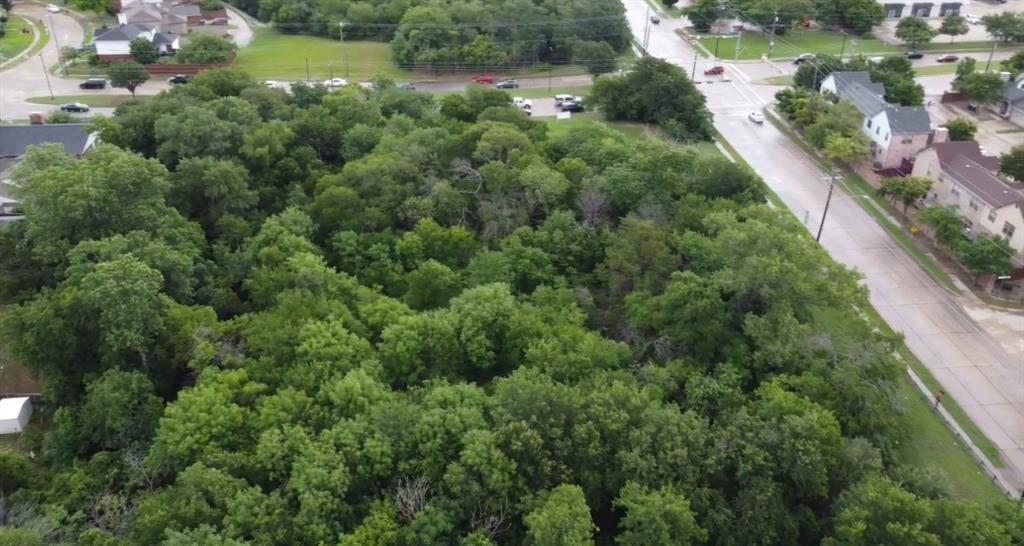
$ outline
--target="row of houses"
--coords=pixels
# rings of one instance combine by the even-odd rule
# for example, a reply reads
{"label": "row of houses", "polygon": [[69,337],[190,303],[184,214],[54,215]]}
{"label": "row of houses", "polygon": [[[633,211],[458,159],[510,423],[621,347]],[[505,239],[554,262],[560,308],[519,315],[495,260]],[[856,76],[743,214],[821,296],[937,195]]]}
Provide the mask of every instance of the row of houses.
{"label": "row of houses", "polygon": [[203,10],[200,0],[124,0],[118,4],[118,26],[98,33],[93,40],[97,55],[103,62],[130,59],[130,42],[137,38],[143,38],[155,44],[162,55],[172,55],[179,49],[181,37],[197,28],[212,25],[225,25],[229,21],[224,6],[214,10]]}
{"label": "row of houses", "polygon": [[[1024,268],[1024,185],[1004,178],[999,173],[999,158],[984,155],[978,143],[974,141],[950,142],[946,128],[934,128],[927,110],[922,107],[906,107],[888,103],[884,99],[885,89],[881,83],[872,82],[867,71],[845,71],[831,73],[821,84],[821,92],[834,94],[853,103],[864,118],[860,129],[870,140],[870,155],[875,170],[883,174],[914,175],[931,179],[934,183],[922,206],[949,206],[958,210],[964,221],[964,232],[969,237],[984,234],[1005,237],[1015,252],[1015,261],[1018,267]],[[1024,106],[1024,75],[1008,83],[1003,93],[1011,116],[1024,115],[1020,108]],[[1007,285],[1006,290],[1021,290],[1017,283]],[[1018,93],[1022,101],[1013,100]]]}

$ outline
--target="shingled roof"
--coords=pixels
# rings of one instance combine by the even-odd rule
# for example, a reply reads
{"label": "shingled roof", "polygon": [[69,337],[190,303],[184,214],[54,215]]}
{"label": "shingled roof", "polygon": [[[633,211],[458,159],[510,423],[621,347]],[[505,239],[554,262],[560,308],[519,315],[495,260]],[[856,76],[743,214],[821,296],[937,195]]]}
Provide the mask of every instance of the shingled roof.
{"label": "shingled roof", "polygon": [[982,156],[977,142],[973,141],[937,143],[933,146],[943,171],[970,192],[990,206],[996,209],[1015,204],[1024,206],[1024,189],[1019,185],[1012,185],[998,177],[996,173],[999,166],[998,158]]}
{"label": "shingled roof", "polygon": [[71,124],[25,125],[0,125],[0,157],[12,158],[22,156],[28,146],[37,145],[45,143],[57,143],[63,145],[65,153],[75,155],[82,154],[87,150],[93,139],[87,130],[88,124],[75,123]]}

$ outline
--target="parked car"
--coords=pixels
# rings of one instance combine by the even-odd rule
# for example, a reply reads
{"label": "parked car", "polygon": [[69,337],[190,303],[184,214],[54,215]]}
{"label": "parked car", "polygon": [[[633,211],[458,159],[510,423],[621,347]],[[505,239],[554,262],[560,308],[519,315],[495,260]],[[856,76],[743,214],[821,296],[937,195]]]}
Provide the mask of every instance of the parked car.
{"label": "parked car", "polygon": [[103,78],[90,78],[79,84],[79,89],[104,89],[107,85],[107,80]]}
{"label": "parked car", "polygon": [[661,20],[660,19],[657,15],[653,15],[650,17],[650,21],[654,24],[659,24]]}
{"label": "parked car", "polygon": [[747,116],[751,121],[758,124],[764,124],[764,117],[762,113],[753,111]]}
{"label": "parked car", "polygon": [[816,60],[816,55],[809,53],[804,53],[796,57],[793,62],[795,64],[801,64],[805,62]]}
{"label": "parked car", "polygon": [[348,84],[348,80],[341,78],[334,78],[323,81],[323,85],[328,88],[337,88],[344,87]]}
{"label": "parked car", "polygon": [[912,50],[905,53],[906,58],[911,59],[920,59],[924,56],[922,52],[916,50]]}
{"label": "parked car", "polygon": [[576,99],[573,95],[563,94],[559,94],[554,96],[556,106],[560,105],[564,102],[568,101],[572,101]]}
{"label": "parked car", "polygon": [[89,43],[91,44],[85,44],[80,46],[76,48],[76,52],[79,54],[90,52],[95,52],[96,48],[95,44]]}
{"label": "parked car", "polygon": [[496,84],[496,87],[500,89],[514,89],[519,87],[518,81],[514,80],[502,80]]}
{"label": "parked car", "polygon": [[970,24],[976,25],[981,24],[982,24],[982,22],[981,18],[974,15],[967,14],[969,15],[964,15],[964,19]]}
{"label": "parked car", "polygon": [[568,101],[561,104],[560,107],[563,112],[573,112],[571,113],[584,112],[585,110],[584,106],[582,103],[574,101]]}
{"label": "parked car", "polygon": [[472,77],[472,82],[480,84],[490,84],[494,83],[495,79],[494,75],[487,74],[485,75],[480,75]]}
{"label": "parked car", "polygon": [[401,83],[396,86],[400,89],[409,90],[416,90],[416,88],[415,84],[411,83]]}
{"label": "parked car", "polygon": [[704,71],[704,75],[724,75],[724,66],[716,66]]}
{"label": "parked car", "polygon": [[86,104],[77,102],[67,103],[60,106],[60,110],[66,112],[87,112],[91,109]]}
{"label": "parked car", "polygon": [[179,74],[168,78],[168,84],[176,85],[180,85],[189,83],[193,77],[190,75]]}
{"label": "parked car", "polygon": [[48,12],[53,13],[59,13],[63,10],[58,6],[53,4],[47,4],[46,8]]}
{"label": "parked car", "polygon": [[937,58],[937,62],[944,63],[949,63],[956,62],[960,59],[956,55],[948,54],[950,55],[945,55]]}

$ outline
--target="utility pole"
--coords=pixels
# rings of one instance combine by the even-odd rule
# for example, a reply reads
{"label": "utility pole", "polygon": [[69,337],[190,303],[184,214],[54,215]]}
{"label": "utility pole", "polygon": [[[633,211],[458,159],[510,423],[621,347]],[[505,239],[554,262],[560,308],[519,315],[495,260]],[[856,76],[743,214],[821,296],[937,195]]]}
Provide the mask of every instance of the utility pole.
{"label": "utility pole", "polygon": [[990,67],[998,42],[997,40],[993,40],[992,47],[986,66],[985,73],[989,72]]}
{"label": "utility pole", "polygon": [[335,79],[333,77],[333,62],[329,62],[328,66],[329,70],[329,79],[331,80]]}
{"label": "utility pole", "polygon": [[767,54],[767,58],[770,59],[772,51],[774,44],[774,40],[776,31],[776,27],[778,22],[778,15],[779,11],[777,7],[774,10],[770,41],[769,42]]}
{"label": "utility pole", "polygon": [[66,67],[57,34],[55,28],[53,24],[51,15],[47,12],[47,20],[49,23],[50,28],[50,32],[53,37],[56,46],[58,51],[58,61],[63,73],[63,77],[67,79],[67,72]]}
{"label": "utility pole", "polygon": [[743,31],[741,29],[738,33],[734,60],[737,60],[741,50],[741,43]]}
{"label": "utility pole", "polygon": [[716,36],[716,39],[714,55],[716,62],[719,58],[718,55],[720,39],[721,39],[721,35],[720,34]]}
{"label": "utility pole", "polygon": [[816,242],[820,242],[820,239],[829,208],[831,199],[833,192],[835,183],[837,176],[834,172],[831,172],[829,182],[829,190],[823,214],[816,237]]}
{"label": "utility pole", "polygon": [[839,61],[842,62],[845,51],[845,46],[847,38],[847,34],[844,30],[840,30],[841,33],[843,38],[842,41],[841,51],[839,57]]}
{"label": "utility pole", "polygon": [[339,21],[339,39],[342,51],[345,64],[345,68],[346,78],[350,77],[349,76],[349,65],[347,51],[344,46],[344,38],[343,29],[345,25],[345,21]]}
{"label": "utility pole", "polygon": [[552,65],[549,61],[548,66],[548,91],[551,91],[552,77]]}
{"label": "utility pole", "polygon": [[695,75],[697,60],[698,56],[695,49],[693,64],[691,74],[691,81],[695,81]]}
{"label": "utility pole", "polygon": [[305,59],[306,79],[307,85],[310,81],[310,76],[309,63],[308,56],[306,56]]}
{"label": "utility pole", "polygon": [[42,53],[40,53],[39,58],[42,66],[45,79],[48,87],[51,100],[54,100],[54,96],[51,84],[48,76],[48,72],[45,63],[43,59]]}

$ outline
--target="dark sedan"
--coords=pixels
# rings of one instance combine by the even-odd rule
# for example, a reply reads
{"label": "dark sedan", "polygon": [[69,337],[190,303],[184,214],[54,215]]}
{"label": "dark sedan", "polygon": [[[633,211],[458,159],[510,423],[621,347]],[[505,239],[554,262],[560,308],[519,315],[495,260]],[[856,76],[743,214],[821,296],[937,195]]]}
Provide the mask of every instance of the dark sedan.
{"label": "dark sedan", "polygon": [[66,112],[87,112],[91,109],[85,104],[77,102],[72,103],[67,103],[60,106],[60,110]]}
{"label": "dark sedan", "polygon": [[515,80],[504,80],[497,83],[496,87],[500,89],[514,89],[519,87],[519,83]]}

